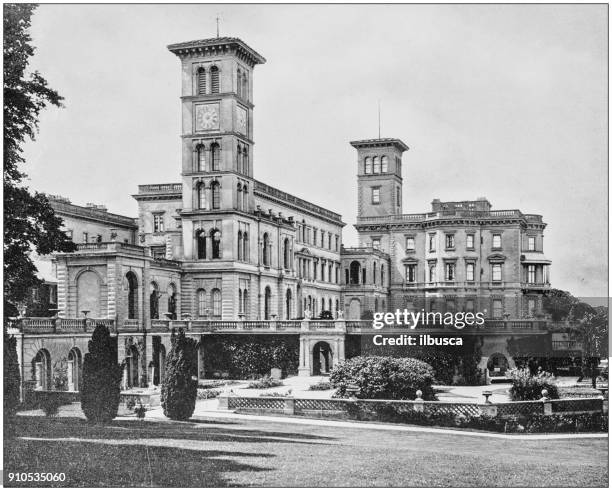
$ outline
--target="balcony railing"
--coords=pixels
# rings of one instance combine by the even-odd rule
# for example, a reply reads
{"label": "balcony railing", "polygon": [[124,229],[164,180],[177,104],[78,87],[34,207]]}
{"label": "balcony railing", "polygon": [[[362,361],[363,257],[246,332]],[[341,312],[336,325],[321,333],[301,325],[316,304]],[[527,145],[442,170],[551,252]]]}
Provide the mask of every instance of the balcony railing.
{"label": "balcony railing", "polygon": [[542,223],[542,216],[530,214],[526,215],[521,213],[520,210],[492,210],[488,211],[468,210],[456,210],[446,210],[417,214],[407,214],[389,215],[369,217],[358,217],[358,223],[379,222],[420,222],[430,220],[449,218],[480,218],[484,219],[491,218],[522,218],[529,222]]}
{"label": "balcony railing", "polygon": [[145,256],[145,248],[141,246],[119,242],[95,242],[89,243],[77,244],[77,251],[98,252],[104,253],[111,252],[127,252],[141,256]]}
{"label": "balcony railing", "polygon": [[173,194],[182,192],[182,183],[163,183],[161,184],[151,184],[139,185],[138,188],[139,194],[150,194],[155,193],[164,194],[171,193]]}

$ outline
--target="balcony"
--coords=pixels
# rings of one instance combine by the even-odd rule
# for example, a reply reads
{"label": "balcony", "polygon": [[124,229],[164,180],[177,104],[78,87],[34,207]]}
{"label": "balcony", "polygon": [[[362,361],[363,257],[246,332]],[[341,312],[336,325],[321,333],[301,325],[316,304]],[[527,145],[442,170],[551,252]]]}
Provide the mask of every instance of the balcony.
{"label": "balcony", "polygon": [[488,211],[474,210],[456,210],[444,210],[433,212],[417,214],[390,215],[371,217],[358,217],[358,223],[370,223],[374,222],[378,223],[385,222],[383,223],[412,222],[420,222],[432,220],[451,218],[473,218],[484,219],[507,218],[513,218],[522,219],[530,223],[542,223],[542,215],[524,214],[519,210],[492,210]]}
{"label": "balcony", "polygon": [[526,290],[547,291],[551,289],[551,287],[550,283],[546,282],[524,282],[522,283],[521,284],[521,289]]}
{"label": "balcony", "polygon": [[138,194],[182,194],[182,183],[164,183],[162,184],[147,184],[138,186]]}

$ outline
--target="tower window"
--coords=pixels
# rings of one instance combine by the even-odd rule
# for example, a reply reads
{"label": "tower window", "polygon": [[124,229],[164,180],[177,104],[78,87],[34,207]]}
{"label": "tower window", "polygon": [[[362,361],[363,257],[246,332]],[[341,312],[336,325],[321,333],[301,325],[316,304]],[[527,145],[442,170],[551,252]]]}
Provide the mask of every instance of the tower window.
{"label": "tower window", "polygon": [[220,240],[221,234],[217,229],[213,229],[210,234],[211,238],[212,246],[212,258],[214,259],[218,259],[221,257],[220,254]]}
{"label": "tower window", "polygon": [[197,150],[197,164],[198,162],[197,169],[198,171],[202,172],[206,170],[205,165],[205,147],[202,145],[198,145]]}
{"label": "tower window", "polygon": [[372,173],[372,160],[370,157],[366,157],[365,160],[365,173],[368,174]]}
{"label": "tower window", "polygon": [[445,266],[445,280],[448,281],[454,281],[455,279],[455,264],[453,263],[447,263]]}
{"label": "tower window", "polygon": [[214,171],[218,171],[220,166],[220,147],[218,143],[213,143],[210,148],[211,150],[211,158],[212,170]]}
{"label": "tower window", "polygon": [[406,268],[406,281],[409,283],[414,283],[416,280],[416,265],[414,264],[408,264]]}
{"label": "tower window", "polygon": [[377,155],[373,160],[373,172],[376,174],[381,172],[380,161],[379,157]]}
{"label": "tower window", "polygon": [[492,248],[495,249],[501,249],[502,245],[501,240],[501,234],[493,234],[492,241]]}
{"label": "tower window", "polygon": [[536,246],[535,242],[536,240],[535,236],[531,236],[529,237],[528,238],[528,251],[534,251],[536,250]]}
{"label": "tower window", "polygon": [[380,188],[372,188],[372,204],[379,204],[380,202]]}
{"label": "tower window", "polygon": [[445,248],[448,249],[454,249],[455,247],[454,234],[446,234],[445,239]]}
{"label": "tower window", "polygon": [[492,267],[492,281],[502,281],[502,265],[500,264],[493,264]]}
{"label": "tower window", "polygon": [[211,78],[211,93],[215,94],[220,92],[219,91],[219,71],[218,67],[214,66],[212,66],[210,70]]}
{"label": "tower window", "polygon": [[237,186],[237,193],[236,197],[237,207],[238,210],[242,210],[242,202],[243,204],[242,195],[242,187],[241,183],[238,183]]}
{"label": "tower window", "polygon": [[248,100],[248,95],[249,97],[248,90],[248,79],[246,73],[247,72],[243,73],[243,81],[242,83],[243,93],[242,97],[246,100]]}
{"label": "tower window", "polygon": [[154,215],[153,213],[153,218],[154,232],[157,233],[164,232],[164,225],[163,214],[159,213],[155,213]]}
{"label": "tower window", "polygon": [[400,207],[401,205],[401,191],[400,187],[397,187],[396,191],[396,203],[397,207]]}
{"label": "tower window", "polygon": [[206,258],[206,239],[205,235],[203,231],[200,230],[196,232],[197,257],[197,258],[202,260]]}
{"label": "tower window", "polygon": [[248,211],[248,186],[244,184],[242,197],[243,201],[243,205],[242,207],[244,211]]}
{"label": "tower window", "polygon": [[212,208],[215,209],[219,209],[220,207],[220,184],[216,181],[214,181],[211,186],[212,196]]}
{"label": "tower window", "polygon": [[197,72],[197,86],[198,94],[203,95],[201,94],[206,94],[206,73],[204,68],[200,67]]}
{"label": "tower window", "polygon": [[242,97],[243,90],[242,85],[243,81],[242,77],[242,73],[240,69],[238,69],[237,72],[237,92],[238,96]]}
{"label": "tower window", "polygon": [[197,191],[197,207],[200,209],[205,209],[206,207],[206,199],[205,186],[203,182],[199,182],[201,183],[198,183],[196,191]]}
{"label": "tower window", "polygon": [[243,167],[242,169],[243,164],[242,155],[242,148],[239,144],[237,147],[236,167],[238,172],[243,172]]}
{"label": "tower window", "polygon": [[263,238],[263,245],[262,256],[264,266],[270,266],[270,244],[269,237],[268,233],[264,233]]}
{"label": "tower window", "polygon": [[249,173],[249,159],[248,148],[246,145],[243,149],[242,157],[243,161],[242,163],[243,165],[243,171],[242,169],[243,174],[248,175]]}
{"label": "tower window", "polygon": [[203,317],[205,316],[206,306],[206,294],[205,290],[201,289],[197,289],[197,316],[199,317]]}
{"label": "tower window", "polygon": [[381,160],[381,162],[382,172],[384,173],[388,172],[388,158],[387,156],[383,156]]}
{"label": "tower window", "polygon": [[466,237],[466,248],[469,249],[474,249],[474,234],[468,234]]}
{"label": "tower window", "polygon": [[466,281],[475,281],[475,275],[474,277],[475,268],[475,264],[473,263],[467,263],[466,266]]}

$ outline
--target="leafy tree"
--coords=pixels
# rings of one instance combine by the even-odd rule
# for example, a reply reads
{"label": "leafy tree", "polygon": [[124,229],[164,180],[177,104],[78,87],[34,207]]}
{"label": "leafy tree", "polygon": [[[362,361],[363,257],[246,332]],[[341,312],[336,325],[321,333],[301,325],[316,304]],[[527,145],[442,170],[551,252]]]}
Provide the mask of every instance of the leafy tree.
{"label": "leafy tree", "polygon": [[95,329],[92,335],[92,339],[88,344],[88,353],[84,355],[83,372],[83,383],[81,387],[81,406],[87,420],[98,423],[108,422],[115,418],[117,414],[120,398],[121,367],[116,361],[117,357],[115,344],[106,325],[99,324]]}
{"label": "leafy tree", "polygon": [[574,305],[580,301],[568,292],[556,289],[552,289],[544,296],[543,303],[543,307],[545,311],[551,315],[553,321],[558,322],[563,320],[567,320]]}
{"label": "leafy tree", "polygon": [[5,316],[17,315],[17,304],[24,301],[29,290],[41,283],[36,277],[37,270],[29,256],[32,249],[42,256],[56,251],[71,252],[76,247],[61,229],[62,220],[56,216],[45,196],[37,192],[33,193],[21,183],[26,176],[19,168],[24,162],[22,146],[27,139],[34,140],[37,132],[40,112],[49,105],[61,106],[62,97],[54,90],[48,87],[48,83],[38,71],[25,73],[35,49],[28,31],[31,24],[31,17],[36,5],[30,4],[5,4],[3,13],[4,41],[3,51],[4,57],[4,173],[4,306]]}
{"label": "leafy tree", "polygon": [[193,376],[197,370],[197,350],[195,340],[186,337],[184,331],[180,329],[177,336],[173,329],[171,340],[171,349],[166,359],[166,370],[161,392],[161,403],[165,415],[172,420],[188,420],[194,412],[197,393],[197,380]]}
{"label": "leafy tree", "polygon": [[20,375],[16,345],[16,339],[12,336],[4,335],[4,347],[3,351],[4,355],[3,378],[4,382],[4,412],[5,420],[13,416],[19,403],[20,391]]}

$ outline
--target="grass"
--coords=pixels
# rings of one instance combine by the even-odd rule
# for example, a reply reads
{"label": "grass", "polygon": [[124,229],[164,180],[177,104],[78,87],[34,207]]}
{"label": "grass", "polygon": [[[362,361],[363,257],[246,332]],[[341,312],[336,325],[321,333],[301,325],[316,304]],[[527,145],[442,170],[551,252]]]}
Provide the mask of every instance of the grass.
{"label": "grass", "polygon": [[[304,425],[290,425],[269,422],[221,419],[181,423],[165,421],[117,421],[105,426],[93,426],[78,418],[22,417],[17,418],[14,438],[5,438],[5,477],[10,472],[65,472],[67,479],[62,485],[69,487],[120,486],[215,487],[246,486],[271,487],[322,486],[489,487],[510,486],[533,487],[595,487],[608,485],[607,443],[606,439],[528,440],[503,440],[466,435],[455,435]],[[38,483],[26,483],[30,488]]]}

